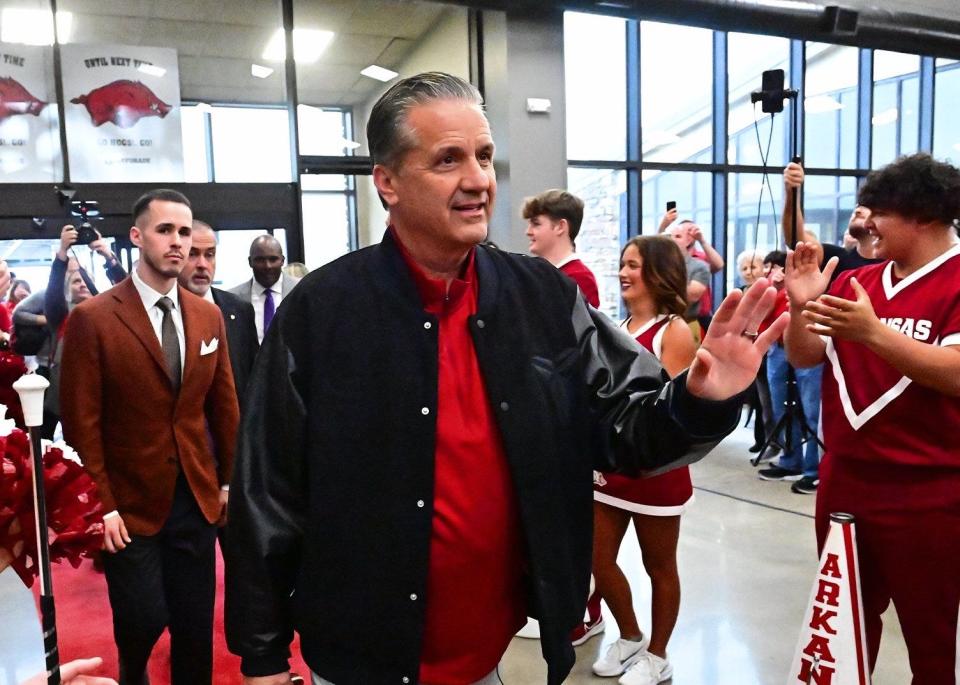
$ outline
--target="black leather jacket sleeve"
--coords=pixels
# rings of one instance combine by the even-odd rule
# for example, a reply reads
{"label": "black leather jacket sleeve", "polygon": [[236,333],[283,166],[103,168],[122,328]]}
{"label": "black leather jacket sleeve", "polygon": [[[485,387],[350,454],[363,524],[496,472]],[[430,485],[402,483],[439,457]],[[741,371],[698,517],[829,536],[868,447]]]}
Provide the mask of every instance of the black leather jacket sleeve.
{"label": "black leather jacket sleeve", "polygon": [[306,411],[303,397],[296,381],[298,370],[294,353],[284,340],[279,319],[271,326],[255,366],[250,383],[259,389],[248,397],[240,430],[230,491],[228,517],[231,540],[243,539],[243,545],[227,545],[225,604],[227,642],[230,650],[242,657],[241,671],[248,676],[267,676],[288,670],[289,646],[293,635],[291,607],[296,572],[300,565],[301,545],[307,498],[304,460],[306,448]]}
{"label": "black leather jacket sleeve", "polygon": [[593,441],[596,469],[604,471],[649,476],[698,461],[736,426],[742,401],[739,395],[725,401],[704,400],[693,395],[686,390],[686,371],[670,381],[655,357],[643,350],[605,315],[589,306],[579,295],[571,314],[592,404],[591,410],[596,419],[596,434]]}

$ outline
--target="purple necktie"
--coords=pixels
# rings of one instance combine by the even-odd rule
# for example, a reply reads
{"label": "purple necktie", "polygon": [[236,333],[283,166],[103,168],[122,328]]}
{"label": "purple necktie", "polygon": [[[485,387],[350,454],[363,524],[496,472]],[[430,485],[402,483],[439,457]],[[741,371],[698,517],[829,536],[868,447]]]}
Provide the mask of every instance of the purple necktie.
{"label": "purple necktie", "polygon": [[264,297],[263,332],[265,335],[271,323],[275,313],[275,305],[271,288],[263,291]]}

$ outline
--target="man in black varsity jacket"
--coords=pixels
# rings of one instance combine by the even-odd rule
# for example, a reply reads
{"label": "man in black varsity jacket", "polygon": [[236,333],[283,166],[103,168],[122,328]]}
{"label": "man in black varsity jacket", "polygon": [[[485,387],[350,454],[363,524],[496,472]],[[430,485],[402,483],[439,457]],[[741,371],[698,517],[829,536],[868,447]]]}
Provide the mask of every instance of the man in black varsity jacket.
{"label": "man in black varsity jacket", "polygon": [[745,295],[735,292],[721,305],[692,369],[669,382],[656,360],[585,303],[575,284],[546,261],[482,247],[495,196],[494,144],[477,89],[457,77],[432,72],[399,81],[374,105],[367,129],[374,181],[392,221],[380,244],[347,255],[313,272],[284,300],[267,335],[250,383],[231,487],[226,609],[228,646],[241,656],[246,685],[288,684],[288,646],[296,629],[304,658],[322,685],[497,683],[496,667],[512,636],[528,615],[539,619],[549,684],[562,682],[575,660],[568,635],[583,617],[590,573],[593,468],[647,475],[699,459],[736,425],[740,392],[752,383],[762,356],[787,325],[785,317],[760,336],[756,332],[775,295],[763,278]]}

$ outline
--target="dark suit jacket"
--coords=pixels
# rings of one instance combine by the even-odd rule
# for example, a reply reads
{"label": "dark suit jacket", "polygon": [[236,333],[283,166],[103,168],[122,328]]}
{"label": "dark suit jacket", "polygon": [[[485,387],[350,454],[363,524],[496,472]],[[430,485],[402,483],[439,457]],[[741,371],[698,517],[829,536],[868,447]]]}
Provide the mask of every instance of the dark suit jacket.
{"label": "dark suit jacket", "polygon": [[229,292],[215,288],[210,288],[215,303],[221,310],[225,323],[235,387],[241,407],[244,403],[244,393],[259,348],[254,309],[250,303]]}
{"label": "dark suit jacket", "polygon": [[[175,394],[168,376],[163,351],[131,277],[113,288],[75,307],[67,321],[62,368],[61,409],[65,436],[96,483],[105,511],[118,510],[131,534],[155,535],[169,515],[178,474],[181,469],[205,517],[211,524],[220,517],[219,487],[230,482],[239,413],[223,319],[218,308],[180,287],[179,298],[185,333],[185,359],[181,388]],[[215,350],[201,355],[201,346],[208,350],[217,341]]]}

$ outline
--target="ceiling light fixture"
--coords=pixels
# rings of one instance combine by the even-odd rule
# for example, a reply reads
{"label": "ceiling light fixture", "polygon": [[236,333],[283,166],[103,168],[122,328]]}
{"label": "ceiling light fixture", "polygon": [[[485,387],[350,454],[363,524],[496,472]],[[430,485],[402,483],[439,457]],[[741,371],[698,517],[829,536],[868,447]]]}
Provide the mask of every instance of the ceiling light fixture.
{"label": "ceiling light fixture", "polygon": [[251,75],[255,77],[263,79],[268,77],[274,73],[274,69],[266,66],[259,65],[255,63],[251,65]]}
{"label": "ceiling light fixture", "polygon": [[377,65],[371,65],[361,71],[361,75],[383,82],[388,82],[399,76],[398,72],[387,69]]}
{"label": "ceiling light fixture", "polygon": [[[293,30],[294,58],[297,63],[308,64],[316,62],[327,48],[335,35],[332,31],[298,28]],[[285,60],[286,52],[285,33],[282,27],[274,33],[264,50],[262,56],[264,60],[275,62],[281,62]]]}
{"label": "ceiling light fixture", "polygon": [[153,76],[157,77],[161,77],[165,75],[166,69],[155,65],[143,63],[138,66],[138,71]]}
{"label": "ceiling light fixture", "polygon": [[[14,8],[6,7],[0,14],[0,42],[42,46],[51,46],[54,42],[54,35],[52,15],[49,10]],[[60,44],[68,42],[71,35],[73,15],[71,12],[57,11],[57,31]]]}

